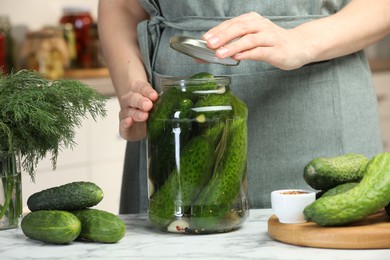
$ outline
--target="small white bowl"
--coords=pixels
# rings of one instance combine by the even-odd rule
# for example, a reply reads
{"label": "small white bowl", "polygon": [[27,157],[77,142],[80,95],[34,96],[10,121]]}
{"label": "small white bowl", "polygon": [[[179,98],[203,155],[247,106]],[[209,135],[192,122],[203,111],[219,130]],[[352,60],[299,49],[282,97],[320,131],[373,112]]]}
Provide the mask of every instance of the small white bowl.
{"label": "small white bowl", "polygon": [[286,189],[282,190],[278,190],[271,192],[271,203],[273,211],[280,223],[292,224],[295,223],[302,223],[306,222],[303,213],[304,208],[308,205],[315,201],[316,197],[315,191],[306,190],[300,189]]}

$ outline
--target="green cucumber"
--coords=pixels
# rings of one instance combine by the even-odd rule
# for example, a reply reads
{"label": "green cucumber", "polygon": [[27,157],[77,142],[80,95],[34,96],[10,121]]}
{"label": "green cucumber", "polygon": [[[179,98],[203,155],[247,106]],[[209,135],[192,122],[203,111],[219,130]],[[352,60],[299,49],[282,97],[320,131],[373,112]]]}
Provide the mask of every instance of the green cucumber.
{"label": "green cucumber", "polygon": [[205,95],[199,98],[195,105],[194,111],[198,112],[197,113],[196,117],[203,115],[206,120],[225,120],[233,115],[231,103],[232,96],[230,92],[222,94]]}
{"label": "green cucumber", "polygon": [[215,82],[214,77],[214,75],[208,72],[200,72],[198,73],[197,73],[191,76],[190,79],[196,79],[207,80],[207,79],[211,81],[209,82]]}
{"label": "green cucumber", "polygon": [[150,113],[148,123],[148,138],[154,141],[159,139],[162,135],[164,131],[166,125],[167,119],[171,118],[172,115],[175,109],[177,109],[180,107],[180,103],[182,99],[181,96],[181,91],[175,87],[171,87],[166,90],[159,96],[158,101],[154,105]]}
{"label": "green cucumber", "polygon": [[360,183],[353,188],[343,193],[332,196],[321,197],[304,209],[304,215],[306,220],[315,222],[321,226],[336,226],[348,224],[360,220],[365,217],[376,212],[386,206],[390,201],[390,152],[378,154],[370,160],[366,168],[364,176]]}
{"label": "green cucumber", "polygon": [[113,243],[117,242],[123,238],[126,231],[126,227],[124,223],[120,218],[113,214],[109,212],[97,209],[85,209],[81,210],[73,211],[71,213],[75,215],[79,219],[81,223],[81,231],[77,239],[106,243]]}
{"label": "green cucumber", "polygon": [[32,211],[43,210],[72,210],[81,209],[94,206],[98,204],[103,198],[103,192],[101,188],[95,184],[91,182],[77,181],[79,182],[74,182],[55,187],[49,188],[33,194],[28,198],[27,203],[28,208]]}
{"label": "green cucumber", "polygon": [[222,135],[227,130],[226,123],[224,122],[219,122],[207,127],[204,127],[202,130],[202,134],[208,137],[209,137],[213,144],[216,149],[226,143],[221,141]]}
{"label": "green cucumber", "polygon": [[234,98],[234,109],[238,117],[233,120],[229,120],[227,124],[227,129],[226,146],[223,150],[223,154],[218,161],[216,167],[213,177],[206,185],[197,198],[192,207],[190,222],[191,229],[198,233],[211,233],[224,230],[224,219],[229,215],[231,207],[235,200],[240,194],[242,181],[246,173],[247,134],[247,124],[246,126],[247,110],[246,105],[238,99]]}
{"label": "green cucumber", "polygon": [[66,211],[52,210],[41,210],[39,211],[31,212],[24,216],[21,222],[21,228],[23,233],[28,237],[32,239],[37,240],[44,242],[56,244],[65,244],[71,242],[76,239],[79,235],[81,230],[81,223],[78,218],[74,215]]}
{"label": "green cucumber", "polygon": [[169,176],[166,182],[161,187],[154,192],[149,201],[149,218],[156,226],[162,229],[166,229],[176,214],[184,214],[184,209],[189,207],[210,176],[214,161],[214,147],[212,141],[208,137],[200,135],[193,138],[186,144],[180,156],[180,162],[177,163],[177,166]]}
{"label": "green cucumber", "polygon": [[182,147],[186,144],[190,136],[191,121],[193,110],[192,112],[193,102],[189,99],[183,99],[180,103],[180,108],[174,111],[172,118],[167,119],[165,130],[163,130],[163,137],[157,140],[153,139],[149,139],[150,144],[149,146],[151,159],[149,174],[149,178],[157,189],[163,184],[168,176],[174,168],[175,160],[175,149]]}
{"label": "green cucumber", "polygon": [[176,85],[172,85],[164,90],[159,97],[158,101],[154,105],[149,117],[148,124],[148,135],[149,139],[153,140],[157,140],[163,136],[163,131],[166,127],[167,119],[173,118],[174,111],[180,109],[180,104],[183,99],[187,99],[189,98],[196,101],[199,97],[199,94],[193,94],[193,92],[205,90],[215,89],[217,88],[217,84],[213,75],[209,73],[198,73],[189,78],[189,83],[181,86],[182,82],[178,82]]}
{"label": "green cucumber", "polygon": [[347,183],[341,184],[333,188],[328,190],[326,192],[325,191],[321,197],[334,196],[348,191],[351,189],[356,187],[359,183],[357,182],[349,182],[351,183]]}
{"label": "green cucumber", "polygon": [[[216,90],[218,86],[215,77],[211,74],[207,72],[202,72],[195,74],[190,77],[185,87],[186,91],[186,92],[190,93],[202,91],[206,90],[207,91],[212,90]],[[188,96],[192,97],[196,97],[196,94],[195,96],[191,94]]]}
{"label": "green cucumber", "polygon": [[322,191],[316,193],[316,199],[318,199],[321,197],[332,196],[340,194],[349,190],[353,188],[357,185],[358,185],[358,182],[350,182],[342,184],[328,190]]}
{"label": "green cucumber", "polygon": [[335,157],[328,157],[330,158],[322,157],[316,158],[309,162],[304,168],[304,172],[303,176],[306,183],[314,189],[319,190],[327,190],[337,186],[344,183],[351,182],[358,182],[362,179],[365,172],[365,168],[369,160],[366,156],[359,154],[351,153]]}

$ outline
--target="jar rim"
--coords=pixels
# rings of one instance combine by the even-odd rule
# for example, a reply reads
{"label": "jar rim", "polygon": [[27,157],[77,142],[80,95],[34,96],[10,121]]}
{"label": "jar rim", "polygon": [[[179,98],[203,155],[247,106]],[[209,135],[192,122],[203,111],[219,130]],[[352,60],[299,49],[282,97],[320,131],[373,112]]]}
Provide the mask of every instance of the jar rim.
{"label": "jar rim", "polygon": [[198,84],[212,81],[218,83],[216,84],[220,84],[229,85],[231,81],[229,76],[215,76],[212,78],[195,78],[193,79],[189,77],[169,77],[163,78],[160,80],[161,86],[167,85],[178,86],[184,86],[188,84]]}

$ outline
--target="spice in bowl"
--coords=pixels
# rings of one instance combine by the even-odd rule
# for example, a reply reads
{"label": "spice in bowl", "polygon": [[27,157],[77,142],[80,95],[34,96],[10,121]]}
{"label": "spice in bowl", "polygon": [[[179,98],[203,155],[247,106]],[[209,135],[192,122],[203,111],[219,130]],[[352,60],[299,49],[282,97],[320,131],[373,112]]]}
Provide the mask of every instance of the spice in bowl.
{"label": "spice in bowl", "polygon": [[279,222],[288,224],[297,223],[302,223],[306,222],[303,213],[304,208],[308,205],[315,201],[316,195],[314,191],[305,190],[299,189],[286,189],[284,190],[278,190],[271,192],[271,202],[274,213],[279,220]]}

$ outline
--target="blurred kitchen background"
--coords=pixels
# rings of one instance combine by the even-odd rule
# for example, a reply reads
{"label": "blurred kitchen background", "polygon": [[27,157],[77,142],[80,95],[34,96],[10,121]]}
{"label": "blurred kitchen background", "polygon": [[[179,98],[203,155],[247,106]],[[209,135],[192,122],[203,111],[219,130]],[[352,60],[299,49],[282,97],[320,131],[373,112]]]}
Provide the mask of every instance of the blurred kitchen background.
{"label": "blurred kitchen background", "polygon": [[[77,132],[75,140],[77,144],[73,150],[65,150],[59,155],[57,169],[52,171],[50,159],[41,161],[38,165],[37,173],[34,184],[27,173],[23,175],[23,197],[24,203],[32,193],[51,187],[75,181],[92,181],[101,187],[104,192],[104,199],[96,207],[117,214],[119,210],[120,189],[125,146],[125,141],[121,139],[118,133],[118,119],[119,105],[115,97],[110,77],[99,48],[99,39],[97,33],[97,0],[0,0],[0,62],[6,63],[2,70],[8,70],[12,67],[34,69],[39,71],[50,79],[68,78],[82,81],[109,97],[107,104],[107,117],[96,122],[92,119],[85,119]],[[1,46],[6,47],[5,58],[1,52]]]}
{"label": "blurred kitchen background", "polygon": [[[119,105],[115,97],[111,81],[100,48],[99,37],[97,31],[97,8],[98,0],[0,0],[0,66],[6,74],[13,68],[19,69],[24,68],[37,70],[50,79],[68,78],[83,81],[110,98],[107,103],[108,115],[106,119],[95,122],[91,119],[85,119],[82,127],[78,129],[76,138],[77,146],[72,150],[65,150],[59,156],[57,169],[53,172],[50,160],[40,161],[35,183],[31,181],[29,176],[25,174],[23,180],[23,192],[24,202],[33,193],[50,187],[81,180],[94,182],[104,189],[105,197],[97,207],[118,214],[119,206],[120,190],[125,143],[118,135],[118,117]],[[374,78],[381,117],[383,140],[386,151],[390,151],[390,36],[365,50],[368,55]]]}

